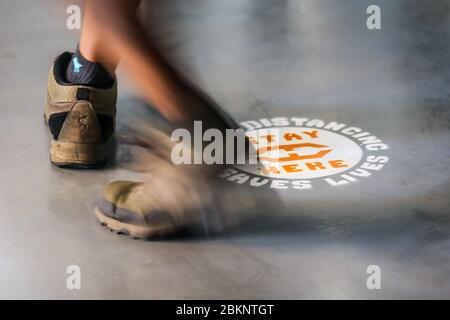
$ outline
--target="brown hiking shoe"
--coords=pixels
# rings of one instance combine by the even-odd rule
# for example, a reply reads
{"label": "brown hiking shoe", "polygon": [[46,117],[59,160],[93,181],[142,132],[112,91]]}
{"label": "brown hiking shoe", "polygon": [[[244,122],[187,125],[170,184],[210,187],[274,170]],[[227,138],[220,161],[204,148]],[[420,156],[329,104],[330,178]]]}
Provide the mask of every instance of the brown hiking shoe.
{"label": "brown hiking shoe", "polygon": [[[137,140],[130,143],[138,146],[138,153],[134,155],[133,165],[135,170],[142,173],[142,182],[122,181],[115,181],[106,186],[96,203],[95,213],[98,220],[105,226],[118,233],[126,234],[136,238],[146,238],[171,234],[180,226],[184,226],[198,219],[197,214],[205,203],[204,194],[207,189],[206,183],[210,178],[205,176],[206,172],[201,172],[199,166],[179,166],[172,164],[170,156],[173,144],[168,133],[149,127],[142,127]],[[211,172],[207,172],[209,176]]]}
{"label": "brown hiking shoe", "polygon": [[117,90],[116,83],[107,88],[101,88],[71,84],[65,81],[65,71],[72,55],[68,52],[63,52],[55,61],[49,72],[48,83],[48,89],[44,116],[53,136],[50,152],[51,162],[59,167],[78,168],[95,168],[103,166],[107,161],[112,148],[115,123]]}
{"label": "brown hiking shoe", "polygon": [[106,186],[96,202],[95,215],[102,225],[119,234],[124,234],[136,238],[149,238],[170,235],[186,227],[195,226],[194,230],[200,230],[207,234],[218,232],[230,227],[234,227],[254,216],[256,207],[260,205],[267,209],[270,203],[275,204],[272,198],[260,192],[255,196],[255,192],[247,192],[219,178],[223,166],[203,165],[177,165],[173,164],[170,157],[174,143],[168,134],[146,126],[140,133],[140,138],[136,145],[144,146],[135,158],[135,170],[143,174],[140,182],[124,181],[115,181]]}

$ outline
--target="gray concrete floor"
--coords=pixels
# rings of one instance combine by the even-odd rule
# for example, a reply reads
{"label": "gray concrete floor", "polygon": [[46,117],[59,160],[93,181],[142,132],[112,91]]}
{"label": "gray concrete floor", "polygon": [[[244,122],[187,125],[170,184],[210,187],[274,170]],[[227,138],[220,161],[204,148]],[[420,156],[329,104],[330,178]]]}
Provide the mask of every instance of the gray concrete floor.
{"label": "gray concrete floor", "polygon": [[[48,68],[54,56],[75,46],[78,33],[65,28],[65,7],[55,8],[45,2],[1,0],[0,5],[0,67],[0,130],[1,140],[0,175],[0,298],[124,298],[213,298],[285,298],[289,299],[314,298],[450,298],[450,2],[446,0],[344,1],[300,0],[247,1],[239,0],[151,1],[147,11],[149,29],[169,58],[209,93],[239,121],[278,116],[296,116],[344,122],[370,131],[388,143],[390,162],[372,177],[342,187],[318,186],[310,190],[281,190],[278,194],[286,204],[267,221],[254,224],[235,232],[211,238],[196,237],[153,242],[136,241],[112,234],[97,224],[92,211],[94,197],[105,183],[118,178],[127,178],[133,175],[118,164],[101,171],[62,170],[49,165],[49,135],[42,118]],[[121,74],[118,126],[119,135],[133,124],[131,115],[143,112]],[[365,27],[366,9],[369,4],[379,4],[382,9],[382,30],[370,31]],[[66,289],[66,266],[76,264],[82,269],[82,290]],[[381,267],[381,290],[368,290],[366,268],[373,263]]]}

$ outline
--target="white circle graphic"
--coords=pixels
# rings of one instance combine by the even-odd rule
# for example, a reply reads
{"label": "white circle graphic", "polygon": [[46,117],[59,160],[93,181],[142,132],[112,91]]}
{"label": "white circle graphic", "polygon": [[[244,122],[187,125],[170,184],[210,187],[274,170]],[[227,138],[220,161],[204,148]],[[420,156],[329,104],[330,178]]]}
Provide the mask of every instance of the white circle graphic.
{"label": "white circle graphic", "polygon": [[343,172],[357,165],[363,157],[363,150],[353,141],[345,136],[326,130],[316,128],[300,127],[272,127],[247,131],[246,135],[252,143],[259,156],[260,162],[258,165],[246,165],[238,166],[238,168],[246,172],[264,177],[288,179],[308,179],[329,176]]}

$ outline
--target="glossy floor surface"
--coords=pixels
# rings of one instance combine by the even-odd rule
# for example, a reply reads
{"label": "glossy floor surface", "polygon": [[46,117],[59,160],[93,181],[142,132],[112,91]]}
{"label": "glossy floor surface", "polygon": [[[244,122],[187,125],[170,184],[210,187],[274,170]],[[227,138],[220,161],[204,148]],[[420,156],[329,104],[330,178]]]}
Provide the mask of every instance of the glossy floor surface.
{"label": "glossy floor surface", "polygon": [[[308,190],[287,189],[277,191],[284,204],[270,213],[271,217],[236,231],[212,238],[196,237],[148,242],[136,241],[110,233],[97,223],[93,214],[94,197],[108,181],[133,175],[119,164],[126,153],[119,152],[117,164],[100,171],[62,170],[49,165],[49,136],[42,117],[48,68],[55,55],[76,45],[78,32],[65,29],[65,8],[52,6],[43,1],[0,1],[0,67],[0,135],[0,298],[180,298],[227,298],[232,299],[255,298],[343,298],[450,298],[450,0],[335,1],[315,0],[237,0],[151,1],[146,8],[146,20],[151,34],[174,64],[209,93],[237,120],[242,121],[281,116],[337,121],[371,132],[390,146],[384,153],[390,159],[381,171],[341,186],[318,184]],[[156,120],[137,101],[120,71],[118,134],[125,134],[139,114]],[[381,5],[382,29],[371,31],[366,28],[366,9],[371,4]],[[82,290],[67,290],[68,265],[79,265],[82,273]],[[366,285],[368,265],[379,265],[381,273],[381,290],[369,290]]]}

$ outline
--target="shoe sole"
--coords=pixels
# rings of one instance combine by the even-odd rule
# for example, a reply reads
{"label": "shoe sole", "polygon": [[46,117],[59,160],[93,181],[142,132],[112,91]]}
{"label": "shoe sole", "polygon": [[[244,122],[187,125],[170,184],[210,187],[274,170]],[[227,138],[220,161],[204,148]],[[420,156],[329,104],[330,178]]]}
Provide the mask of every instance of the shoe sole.
{"label": "shoe sole", "polygon": [[59,167],[64,168],[89,169],[95,169],[102,168],[108,161],[110,147],[112,142],[110,141],[103,144],[91,144],[75,143],[66,141],[52,140],[50,150],[50,157],[51,163]]}
{"label": "shoe sole", "polygon": [[170,235],[174,233],[174,228],[172,227],[154,228],[146,226],[141,226],[133,225],[121,222],[106,216],[96,205],[95,210],[95,216],[102,226],[106,227],[112,232],[114,232],[120,235],[125,235],[130,237],[136,240],[142,240],[156,238],[164,237]]}

